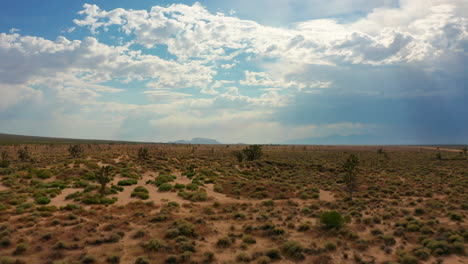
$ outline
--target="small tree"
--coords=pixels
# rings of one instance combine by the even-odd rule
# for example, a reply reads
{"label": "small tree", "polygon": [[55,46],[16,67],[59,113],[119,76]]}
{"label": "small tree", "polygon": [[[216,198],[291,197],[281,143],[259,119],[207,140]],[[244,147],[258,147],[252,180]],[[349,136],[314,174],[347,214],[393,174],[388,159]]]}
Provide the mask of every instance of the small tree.
{"label": "small tree", "polygon": [[72,157],[75,158],[81,157],[84,153],[84,149],[82,145],[77,144],[75,145],[70,145],[68,149],[69,152]]}
{"label": "small tree", "polygon": [[6,168],[10,165],[9,156],[7,152],[5,151],[4,150],[1,154],[1,156],[0,167],[5,168]]}
{"label": "small tree", "polygon": [[344,217],[339,213],[335,211],[329,211],[322,213],[320,216],[320,223],[327,229],[338,229],[342,227],[344,225],[345,221]]}
{"label": "small tree", "polygon": [[109,166],[103,166],[97,174],[96,177],[98,181],[101,186],[100,188],[100,192],[101,196],[104,196],[106,184],[110,182],[112,179],[111,180],[110,172],[112,168]]}
{"label": "small tree", "polygon": [[21,147],[18,151],[18,157],[22,162],[30,160],[30,156],[28,151],[28,147],[26,145],[22,150]]}
{"label": "small tree", "polygon": [[238,150],[232,152],[232,153],[235,158],[236,158],[239,163],[241,163],[243,161],[244,157],[243,152],[241,151],[236,151]]}
{"label": "small tree", "polygon": [[255,160],[260,159],[263,154],[262,151],[262,147],[259,145],[251,145],[242,150],[245,156],[248,161],[252,161]]}
{"label": "small tree", "polygon": [[148,150],[146,147],[140,147],[138,151],[138,159],[142,160],[146,160],[149,159],[149,155]]}
{"label": "small tree", "polygon": [[347,191],[348,191],[350,200],[352,200],[353,196],[353,194],[357,189],[358,185],[357,176],[357,167],[359,164],[359,160],[357,156],[353,154],[351,154],[343,166],[343,168],[345,171],[344,181],[346,185]]}

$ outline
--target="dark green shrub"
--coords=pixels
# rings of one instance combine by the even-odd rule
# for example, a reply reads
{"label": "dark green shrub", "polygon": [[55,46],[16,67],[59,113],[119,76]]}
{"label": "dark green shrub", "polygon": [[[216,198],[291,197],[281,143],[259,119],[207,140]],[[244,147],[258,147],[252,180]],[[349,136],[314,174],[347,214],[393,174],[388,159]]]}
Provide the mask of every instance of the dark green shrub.
{"label": "dark green shrub", "polygon": [[52,177],[52,175],[49,170],[43,169],[36,171],[36,176],[39,178],[43,179],[47,179]]}
{"label": "dark green shrub", "polygon": [[281,254],[279,249],[277,249],[271,248],[273,249],[268,249],[265,253],[265,255],[269,257],[270,259],[275,260],[280,260],[281,258]]}
{"label": "dark green shrub", "polygon": [[46,205],[44,204],[49,204],[51,200],[50,199],[50,198],[46,196],[42,196],[37,198],[36,199],[36,203],[39,204]]}
{"label": "dark green shrub", "polygon": [[138,183],[139,182],[135,179],[127,179],[123,180],[118,181],[117,185],[118,184],[120,186],[128,186],[133,185]]}
{"label": "dark green shrub", "polygon": [[161,192],[167,191],[171,191],[173,187],[171,184],[167,183],[164,183],[160,185],[158,189],[158,191],[163,191]]}
{"label": "dark green shrub", "polygon": [[344,224],[344,219],[341,214],[335,211],[327,211],[329,212],[324,212],[320,217],[320,222],[325,228],[330,229],[334,228],[337,229],[341,228]]}

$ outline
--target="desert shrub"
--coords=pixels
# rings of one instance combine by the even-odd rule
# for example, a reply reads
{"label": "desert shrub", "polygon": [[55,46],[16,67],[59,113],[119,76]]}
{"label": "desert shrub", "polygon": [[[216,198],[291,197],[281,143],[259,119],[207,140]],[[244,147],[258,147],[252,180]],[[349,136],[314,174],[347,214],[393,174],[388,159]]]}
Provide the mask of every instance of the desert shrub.
{"label": "desert shrub", "polygon": [[302,232],[310,230],[311,225],[308,223],[301,223],[298,228],[298,231]]}
{"label": "desert shrub", "polygon": [[261,256],[257,259],[256,263],[259,264],[268,264],[272,262],[271,258],[270,258],[267,256]]}
{"label": "desert shrub", "polygon": [[321,214],[320,219],[321,224],[324,225],[325,228],[330,229],[334,228],[337,229],[341,228],[344,224],[344,219],[341,214],[335,211],[329,211]]}
{"label": "desert shrub", "polygon": [[177,256],[175,255],[168,255],[166,258],[165,262],[163,263],[170,264],[176,264],[180,263]]}
{"label": "desert shrub", "polygon": [[402,256],[400,260],[400,264],[418,264],[419,262],[417,258],[411,255],[406,254]]}
{"label": "desert shrub", "polygon": [[168,183],[164,183],[160,185],[158,189],[158,191],[164,192],[167,191],[171,191],[173,187],[174,186]]}
{"label": "desert shrub", "polygon": [[109,205],[114,203],[118,199],[115,197],[109,198],[105,197],[101,197],[97,195],[86,195],[80,200],[85,204],[100,204]]}
{"label": "desert shrub", "polygon": [[184,199],[187,200],[194,201],[192,202],[201,201],[206,201],[207,199],[207,195],[205,190],[202,189],[194,192],[192,192],[181,191],[177,194],[180,196]]}
{"label": "desert shrub", "polygon": [[172,225],[172,227],[178,230],[180,235],[188,237],[197,237],[197,232],[196,234],[195,228],[193,224],[187,221],[182,219],[177,219],[179,220],[174,221]]}
{"label": "desert shrub", "polygon": [[132,238],[136,239],[144,237],[146,234],[147,233],[143,230],[139,230],[132,236]]}
{"label": "desert shrub", "polygon": [[10,246],[11,242],[10,237],[8,236],[3,236],[0,240],[0,246],[5,247],[6,247]]}
{"label": "desert shrub", "polygon": [[170,175],[166,175],[162,174],[164,175],[160,175],[155,179],[154,184],[159,187],[161,184],[171,182],[176,179],[176,176]]}
{"label": "desert shrub", "polygon": [[27,249],[27,245],[23,243],[20,243],[20,245],[19,243],[13,253],[15,255],[20,255],[24,253]]}
{"label": "desert shrub", "polygon": [[9,157],[8,153],[5,151],[4,151],[1,153],[0,168],[8,168],[10,164]]}
{"label": "desert shrub", "polygon": [[243,238],[243,242],[249,244],[254,244],[256,243],[256,239],[252,236],[250,235],[248,235]]}
{"label": "desert shrub", "polygon": [[143,244],[143,248],[148,251],[151,252],[157,252],[167,247],[166,243],[158,239],[152,239],[147,242]]}
{"label": "desert shrub", "polygon": [[295,260],[300,260],[304,259],[304,254],[303,256],[304,248],[299,242],[293,241],[288,241],[284,243],[282,247],[282,250],[285,256],[289,257]]}
{"label": "desert shrub", "polygon": [[167,229],[165,233],[165,237],[171,239],[176,237],[180,234],[178,229],[176,228],[169,228],[171,229]]}
{"label": "desert shrub", "polygon": [[223,237],[219,239],[218,240],[216,244],[218,247],[222,248],[226,248],[230,247],[232,243],[230,238],[228,237]]}
{"label": "desert shrub", "polygon": [[36,176],[39,178],[43,179],[47,179],[52,177],[52,175],[49,170],[43,169],[36,171]]}
{"label": "desert shrub", "polygon": [[414,214],[418,216],[426,214],[425,213],[425,212],[424,208],[417,208],[414,210]]}
{"label": "desert shrub", "polygon": [[325,248],[330,251],[336,250],[337,247],[335,243],[330,241],[325,244]]}
{"label": "desert shrub", "polygon": [[191,191],[195,191],[198,190],[199,186],[198,184],[191,183],[187,185],[186,184],[186,189]]}
{"label": "desert shrub", "polygon": [[144,200],[149,198],[149,194],[148,190],[144,187],[143,186],[139,186],[135,188],[131,195],[131,197],[137,197]]}
{"label": "desert shrub", "polygon": [[128,186],[133,185],[138,183],[139,182],[135,179],[127,179],[123,180],[118,181],[117,185],[118,184],[120,186]]}
{"label": "desert shrub", "polygon": [[165,221],[169,219],[169,216],[165,213],[159,213],[159,214],[155,216],[155,217],[150,220],[150,222],[161,222]]}
{"label": "desert shrub", "polygon": [[395,239],[392,235],[389,234],[385,234],[387,235],[382,236],[382,240],[383,240],[385,245],[390,246],[394,245],[396,244],[396,240]]}
{"label": "desert shrub", "polygon": [[240,252],[236,257],[236,262],[249,262],[251,261],[251,257],[248,253],[244,252]]}
{"label": "desert shrub", "polygon": [[186,185],[185,187],[185,184],[176,183],[174,186],[174,188],[181,190],[179,189],[185,189]]}
{"label": "desert shrub", "polygon": [[116,255],[111,255],[113,256],[108,256],[106,260],[108,262],[106,263],[113,264],[119,264],[120,262],[120,256]]}
{"label": "desert shrub", "polygon": [[214,184],[213,188],[214,192],[223,193],[224,191],[223,186],[219,184]]}
{"label": "desert shrub", "polygon": [[49,197],[45,196],[41,196],[41,197],[36,198],[36,200],[35,200],[37,204],[42,204],[42,205],[50,203],[50,201],[51,201]]}
{"label": "desert shrub", "polygon": [[444,255],[449,253],[449,245],[447,241],[441,240],[429,240],[431,239],[423,241],[423,245],[427,248],[431,250],[432,254],[437,255]]}
{"label": "desert shrub", "polygon": [[418,258],[422,260],[428,260],[430,258],[431,254],[431,253],[428,249],[424,248],[418,248],[413,251],[413,254]]}
{"label": "desert shrub", "polygon": [[135,264],[150,264],[150,261],[145,257],[140,256],[135,260]]}
{"label": "desert shrub", "polygon": [[463,219],[463,215],[459,214],[455,212],[451,212],[449,215],[450,219],[453,221],[462,221]]}
{"label": "desert shrub", "polygon": [[96,263],[96,258],[94,256],[88,255],[86,255],[82,258],[81,263],[85,264],[89,264]]}

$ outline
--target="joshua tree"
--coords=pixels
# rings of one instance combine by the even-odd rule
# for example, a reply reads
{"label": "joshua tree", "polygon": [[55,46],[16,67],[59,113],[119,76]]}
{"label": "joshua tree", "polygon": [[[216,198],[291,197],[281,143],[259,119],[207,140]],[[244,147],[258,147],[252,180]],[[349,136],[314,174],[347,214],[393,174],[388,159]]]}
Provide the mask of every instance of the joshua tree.
{"label": "joshua tree", "polygon": [[260,159],[263,154],[262,151],[262,147],[259,145],[251,145],[242,150],[245,156],[248,161],[252,161],[258,159]]}
{"label": "joshua tree", "polygon": [[142,160],[146,160],[149,159],[149,155],[148,150],[146,147],[141,147],[140,149],[139,147],[138,154],[138,159]]}
{"label": "joshua tree", "polygon": [[73,158],[77,158],[83,155],[84,151],[84,147],[83,149],[82,145],[77,144],[75,145],[70,145],[68,149],[68,150],[70,154]]}
{"label": "joshua tree", "polygon": [[110,172],[112,168],[109,166],[102,166],[100,170],[97,175],[97,179],[100,185],[101,185],[100,192],[101,196],[105,196],[104,195],[106,184],[110,182],[111,180]]}
{"label": "joshua tree", "polygon": [[9,157],[8,153],[5,151],[4,150],[1,154],[1,156],[0,167],[5,168],[7,168],[9,165],[10,164]]}
{"label": "joshua tree", "polygon": [[358,185],[357,178],[357,167],[359,164],[359,160],[357,156],[353,154],[351,154],[343,166],[343,168],[345,171],[344,181],[346,185],[347,191],[348,191],[350,200],[352,200],[353,196],[353,194],[357,189]]}
{"label": "joshua tree", "polygon": [[26,145],[22,150],[21,147],[18,151],[18,157],[22,162],[26,161],[30,159],[30,156],[28,151],[28,147]]}
{"label": "joshua tree", "polygon": [[464,159],[466,159],[466,157],[468,150],[467,148],[463,148],[462,150],[463,156],[464,154]]}

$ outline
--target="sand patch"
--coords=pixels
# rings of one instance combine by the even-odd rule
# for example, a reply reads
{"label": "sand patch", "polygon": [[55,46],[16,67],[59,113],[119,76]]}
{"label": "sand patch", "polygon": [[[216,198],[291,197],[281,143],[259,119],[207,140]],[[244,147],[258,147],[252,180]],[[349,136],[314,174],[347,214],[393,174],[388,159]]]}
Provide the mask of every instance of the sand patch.
{"label": "sand patch", "polygon": [[332,202],[336,201],[336,199],[333,194],[332,192],[320,189],[319,196],[319,200],[328,202]]}
{"label": "sand patch", "polygon": [[67,189],[63,189],[60,194],[53,198],[52,198],[50,203],[48,205],[60,207],[61,206],[65,206],[68,204],[72,203],[73,200],[72,199],[68,200],[65,200],[65,197],[69,195],[78,191],[83,191],[83,189],[79,188],[65,188]]}

